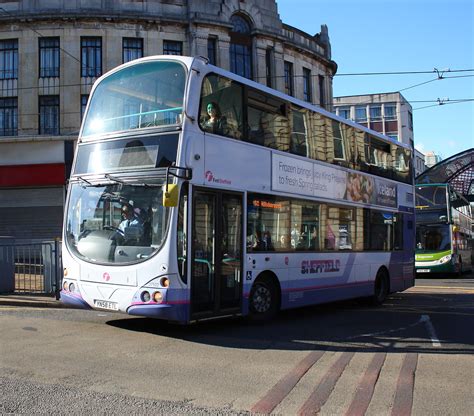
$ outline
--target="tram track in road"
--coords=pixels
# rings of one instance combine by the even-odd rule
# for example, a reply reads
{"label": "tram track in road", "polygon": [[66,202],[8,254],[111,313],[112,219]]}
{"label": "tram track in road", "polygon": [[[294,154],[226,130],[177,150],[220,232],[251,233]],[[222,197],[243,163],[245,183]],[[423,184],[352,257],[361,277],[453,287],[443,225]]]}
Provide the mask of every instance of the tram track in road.
{"label": "tram track in road", "polygon": [[[360,353],[345,351],[336,354],[326,351],[313,351],[306,356],[292,369],[285,375],[256,402],[251,407],[250,412],[260,414],[296,414],[300,416],[319,414],[339,414],[349,416],[361,416],[375,413],[376,404],[372,404],[372,409],[367,413],[376,394],[378,403],[384,401],[387,396],[391,400],[384,404],[385,411],[395,416],[402,415],[411,415],[414,395],[416,369],[418,362],[418,353],[406,353],[395,359],[385,352],[376,352],[372,354],[369,361]],[[350,372],[357,368],[361,373],[354,375],[355,381],[351,386],[350,391],[345,391],[345,399],[334,397],[340,394],[338,387],[345,372]],[[377,389],[381,377],[392,378],[390,382],[384,381],[384,387]],[[383,391],[388,384],[394,389],[389,394]],[[397,366],[397,371],[393,372],[392,366]],[[362,366],[356,361],[365,361]]]}

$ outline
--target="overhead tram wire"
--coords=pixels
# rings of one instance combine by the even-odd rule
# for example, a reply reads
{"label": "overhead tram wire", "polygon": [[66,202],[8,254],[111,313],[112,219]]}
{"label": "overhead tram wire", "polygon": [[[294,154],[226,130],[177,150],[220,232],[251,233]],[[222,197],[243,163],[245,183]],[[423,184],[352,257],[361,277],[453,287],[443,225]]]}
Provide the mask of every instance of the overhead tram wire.
{"label": "overhead tram wire", "polygon": [[[376,76],[399,75],[410,75],[433,74],[438,74],[437,78],[456,78],[452,77],[444,76],[445,73],[455,73],[470,72],[474,72],[474,69],[453,69],[439,70],[435,68],[433,70],[427,71],[404,71],[382,72],[371,72],[349,73],[337,73],[333,75],[334,77],[341,76]],[[285,78],[285,75],[272,75],[270,78],[275,79],[281,78]],[[305,76],[304,74],[293,74],[291,78],[301,78]],[[255,78],[258,79],[267,79],[268,77],[266,75]],[[311,78],[319,76],[319,74],[311,74]],[[461,77],[469,77],[474,75],[467,75],[465,76],[458,76]]]}
{"label": "overhead tram wire", "polygon": [[[430,71],[404,71],[382,72],[341,73],[337,75],[337,73],[333,76],[375,76],[398,75],[412,75],[437,73],[438,77],[434,79],[410,86],[397,91],[398,92],[404,91],[413,88],[433,82],[437,80],[446,79],[473,77],[474,75],[444,76],[444,73],[474,72],[474,69],[453,69],[439,70],[435,68]],[[60,46],[59,49],[67,55],[79,63],[82,63],[78,58]],[[60,88],[80,86],[89,84],[89,82],[84,83],[65,84],[59,86]],[[453,104],[471,101],[471,99],[465,99],[461,100],[450,100],[449,104]],[[36,89],[42,88],[39,86],[33,86],[29,87],[17,87],[17,90]],[[37,34],[37,35],[42,38],[46,37],[40,32],[33,28],[29,27],[30,30]],[[13,14],[1,7],[0,6],[0,11],[12,17],[16,17]],[[296,78],[303,77],[303,74],[299,75],[293,74],[291,78]],[[435,106],[441,104],[437,104],[418,108],[416,109],[421,109]],[[285,75],[276,76],[276,75],[271,78],[284,78]],[[262,77],[257,77],[257,79],[265,79],[268,77],[264,76]],[[311,77],[319,76],[319,74],[312,74]],[[345,103],[346,106],[351,104]],[[427,103],[431,101],[423,101]]]}
{"label": "overhead tram wire", "polygon": [[438,70],[435,68],[430,71],[404,71],[382,72],[375,72],[353,73],[343,73],[339,74],[337,73],[333,76],[367,76],[390,75],[407,75],[422,74],[441,73],[450,72],[448,73],[457,72],[474,72],[474,69],[465,69],[453,70],[449,69],[445,70]]}
{"label": "overhead tram wire", "polygon": [[434,107],[436,107],[453,104],[457,104],[469,102],[473,102],[474,100],[474,99],[454,100],[449,100],[451,99],[444,100],[438,99],[438,100],[437,104],[434,104],[426,106],[415,108],[413,108],[413,111],[418,110]]}
{"label": "overhead tram wire", "polygon": [[[423,74],[438,73],[438,79],[443,78],[457,78],[474,76],[474,75],[461,76],[455,77],[439,77],[440,72],[444,74],[447,72],[451,73],[468,72],[474,72],[474,69],[453,69],[439,70],[436,68],[430,71],[404,71],[382,72],[372,72],[350,73],[337,73],[333,76],[363,76],[406,75]],[[59,45],[59,50],[63,51],[67,55],[76,61],[81,64],[81,60],[60,46]],[[14,18],[17,17],[2,7],[0,7],[0,11]],[[45,37],[42,33],[37,30],[33,28],[29,27],[29,29],[35,33],[40,37]],[[270,78],[285,78],[285,75],[275,75]],[[292,77],[293,78],[303,77],[303,74],[299,75],[293,74]],[[267,79],[267,76],[263,76],[262,77],[258,77],[255,79]],[[81,85],[83,84],[74,84],[66,86],[74,86]],[[312,74],[311,77],[319,76],[319,74]],[[409,89],[414,87],[408,87]]]}

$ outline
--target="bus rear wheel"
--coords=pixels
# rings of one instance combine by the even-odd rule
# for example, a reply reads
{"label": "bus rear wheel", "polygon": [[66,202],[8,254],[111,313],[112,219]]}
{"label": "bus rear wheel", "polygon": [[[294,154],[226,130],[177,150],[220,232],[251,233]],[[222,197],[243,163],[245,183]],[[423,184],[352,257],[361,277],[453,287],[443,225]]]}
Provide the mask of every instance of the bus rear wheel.
{"label": "bus rear wheel", "polygon": [[388,273],[385,268],[381,268],[377,273],[376,278],[374,284],[374,293],[370,300],[372,305],[377,306],[381,305],[385,301],[388,296],[389,292],[389,278]]}
{"label": "bus rear wheel", "polygon": [[252,287],[249,298],[249,316],[252,321],[266,321],[274,317],[277,313],[279,308],[278,289],[271,277],[265,276],[256,280]]}

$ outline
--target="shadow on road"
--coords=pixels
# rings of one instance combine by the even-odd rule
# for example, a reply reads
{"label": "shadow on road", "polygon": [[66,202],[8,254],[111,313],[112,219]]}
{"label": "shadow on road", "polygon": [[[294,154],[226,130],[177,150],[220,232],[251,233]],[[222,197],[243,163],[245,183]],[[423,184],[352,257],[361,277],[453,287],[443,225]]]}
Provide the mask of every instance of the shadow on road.
{"label": "shadow on road", "polygon": [[[272,321],[262,324],[254,324],[242,317],[238,318],[199,322],[188,326],[173,325],[162,321],[145,318],[128,318],[108,321],[107,324],[124,330],[140,332],[184,340],[189,342],[213,345],[229,348],[250,349],[319,350],[370,352],[404,352],[455,354],[474,354],[474,337],[472,329],[474,322],[474,294],[398,293],[391,296],[383,306],[373,308],[358,300],[308,307],[282,312]],[[436,329],[436,335],[442,347],[434,347],[433,334],[428,325]]]}

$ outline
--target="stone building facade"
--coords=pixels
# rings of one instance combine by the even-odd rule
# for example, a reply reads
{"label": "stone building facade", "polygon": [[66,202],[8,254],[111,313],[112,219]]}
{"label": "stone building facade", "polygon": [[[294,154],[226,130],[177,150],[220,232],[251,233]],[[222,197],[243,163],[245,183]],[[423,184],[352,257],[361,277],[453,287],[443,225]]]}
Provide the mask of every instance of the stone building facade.
{"label": "stone building facade", "polygon": [[327,27],[322,24],[320,33],[311,35],[283,23],[279,16],[276,1],[268,0],[14,0],[0,3],[0,235],[12,235],[19,239],[46,239],[60,236],[67,180],[71,167],[75,142],[89,93],[95,80],[109,70],[132,59],[159,54],[199,55],[207,57],[215,64],[299,98],[323,106],[332,101],[332,78],[338,67],[332,59]]}

